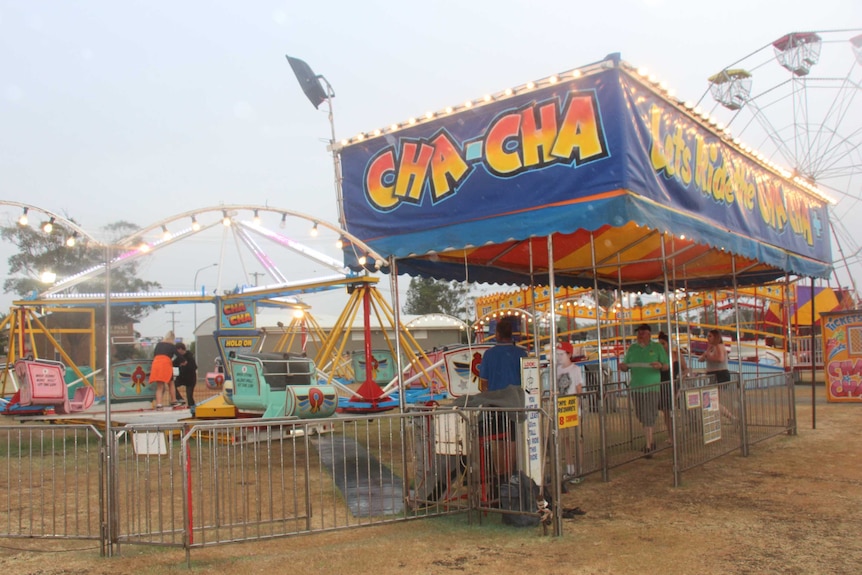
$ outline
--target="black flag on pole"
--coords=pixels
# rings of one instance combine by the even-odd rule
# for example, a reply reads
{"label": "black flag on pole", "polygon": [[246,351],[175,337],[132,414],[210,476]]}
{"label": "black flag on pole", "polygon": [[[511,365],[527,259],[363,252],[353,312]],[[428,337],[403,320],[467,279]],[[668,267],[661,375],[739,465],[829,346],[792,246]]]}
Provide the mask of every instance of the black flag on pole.
{"label": "black flag on pole", "polygon": [[304,93],[317,109],[321,103],[327,100],[327,95],[320,82],[318,77],[306,62],[300,59],[287,56],[286,57]]}

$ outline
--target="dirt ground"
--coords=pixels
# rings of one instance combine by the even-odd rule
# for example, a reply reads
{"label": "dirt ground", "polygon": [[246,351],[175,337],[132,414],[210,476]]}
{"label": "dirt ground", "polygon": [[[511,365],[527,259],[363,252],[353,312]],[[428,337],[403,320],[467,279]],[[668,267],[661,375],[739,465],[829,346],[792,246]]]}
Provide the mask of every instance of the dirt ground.
{"label": "dirt ground", "polygon": [[[588,514],[564,521],[563,537],[542,536],[542,529],[520,529],[503,526],[498,516],[490,515],[470,525],[465,516],[444,517],[191,551],[191,572],[203,574],[290,574],[373,573],[380,575],[477,573],[586,574],[858,574],[862,567],[862,404],[816,404],[816,429],[812,429],[810,390],[799,388],[799,436],[779,437],[754,446],[749,457],[729,455],[684,474],[682,487],[673,487],[669,452],[612,471],[609,483],[594,475],[563,496],[563,507],[581,506]],[[46,541],[0,540],[0,571],[18,575],[136,575],[189,572],[183,550],[149,547],[124,546],[116,557],[102,558],[89,542],[56,542],[48,552]]]}

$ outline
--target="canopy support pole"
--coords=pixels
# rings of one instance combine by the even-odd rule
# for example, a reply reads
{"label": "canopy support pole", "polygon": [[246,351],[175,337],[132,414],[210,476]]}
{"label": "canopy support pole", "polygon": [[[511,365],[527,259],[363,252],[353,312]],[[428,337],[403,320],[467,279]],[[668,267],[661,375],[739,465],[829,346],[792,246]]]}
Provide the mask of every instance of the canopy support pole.
{"label": "canopy support pole", "polygon": [[536,293],[536,287],[534,275],[534,266],[533,247],[532,242],[528,242],[529,272],[530,270],[530,302],[529,306],[533,320],[532,325],[533,347],[538,358],[541,354],[540,341],[540,335],[538,318],[539,314],[536,305],[537,294]]}
{"label": "canopy support pole", "polygon": [[811,390],[812,412],[812,429],[816,429],[816,353],[815,316],[815,279],[812,275],[810,279],[811,289],[811,309],[810,350],[811,374]]}
{"label": "canopy support pole", "polygon": [[785,332],[784,352],[785,364],[788,368],[793,378],[790,388],[791,402],[793,409],[792,435],[798,435],[798,419],[795,406],[796,406],[795,390],[796,380],[796,357],[793,351],[793,347],[795,338],[791,328],[790,320],[787,311],[787,302],[789,298],[790,284],[790,276],[786,272],[784,280],[784,286],[782,292],[783,328]]}
{"label": "canopy support pole", "polygon": [[[678,335],[678,323],[676,319],[677,310],[675,294],[670,291],[666,245],[665,240],[666,234],[662,233],[661,252],[662,270],[664,285],[665,321],[668,337],[668,342],[670,382],[670,393],[671,425],[667,432],[673,440],[672,454],[673,486],[678,488],[681,484],[681,476],[679,456],[679,443],[677,435],[677,417],[676,392],[674,385],[678,375],[674,367],[673,355],[681,355]],[[674,323],[677,327],[674,331],[671,321],[671,301],[673,301],[673,307]],[[671,251],[675,253],[673,242],[675,238],[671,235]],[[674,274],[674,286],[675,284],[675,266],[673,266]],[[676,338],[672,337],[677,334]]]}
{"label": "canopy support pole", "polygon": [[597,400],[599,420],[601,464],[602,468],[602,479],[605,483],[609,481],[609,475],[607,451],[607,436],[605,425],[604,384],[603,355],[601,341],[602,336],[601,329],[601,317],[599,301],[599,294],[598,277],[596,271],[596,255],[595,238],[593,232],[590,232],[590,242],[591,264],[593,275],[593,290],[596,313],[596,331],[598,370],[597,369],[598,383],[598,396]]}
{"label": "canopy support pole", "polygon": [[737,370],[738,376],[737,383],[740,410],[739,417],[743,425],[740,425],[741,435],[742,452],[743,456],[749,456],[749,449],[747,437],[747,426],[744,424],[747,418],[746,415],[745,386],[743,377],[742,366],[741,330],[740,325],[741,317],[740,315],[739,304],[736,254],[731,255],[732,276],[734,300],[734,309],[736,328]]}
{"label": "canopy support pole", "polygon": [[394,256],[390,256],[389,260],[390,274],[390,288],[392,292],[393,308],[393,328],[396,335],[395,340],[395,360],[397,369],[396,376],[399,393],[399,410],[402,414],[406,412],[406,392],[403,379],[404,369],[402,358],[401,340],[400,336],[401,332],[400,300],[398,288],[399,286],[397,268],[397,262]]}
{"label": "canopy support pole", "polygon": [[562,533],[562,523],[561,484],[562,474],[560,466],[559,415],[557,380],[557,364],[555,351],[557,339],[556,288],[555,284],[554,263],[553,236],[549,234],[546,239],[548,256],[548,284],[550,295],[550,349],[548,356],[551,368],[550,381],[551,416],[552,444],[552,459],[551,463],[552,475],[552,488],[554,493],[553,504],[554,535],[559,537]]}

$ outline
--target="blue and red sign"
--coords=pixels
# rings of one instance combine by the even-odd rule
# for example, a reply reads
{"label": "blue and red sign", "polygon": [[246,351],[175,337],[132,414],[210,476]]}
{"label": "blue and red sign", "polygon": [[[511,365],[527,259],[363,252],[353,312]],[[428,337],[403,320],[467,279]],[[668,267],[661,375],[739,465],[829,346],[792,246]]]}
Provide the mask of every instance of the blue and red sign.
{"label": "blue and red sign", "polygon": [[454,112],[392,132],[346,145],[341,151],[346,229],[385,256],[404,257],[537,236],[635,223],[696,238],[699,243],[720,246],[788,272],[816,276],[828,275],[831,258],[826,201],[752,158],[672,100],[664,98],[623,68],[615,67]]}
{"label": "blue and red sign", "polygon": [[252,301],[224,301],[219,303],[219,325],[220,329],[255,329],[255,303]]}

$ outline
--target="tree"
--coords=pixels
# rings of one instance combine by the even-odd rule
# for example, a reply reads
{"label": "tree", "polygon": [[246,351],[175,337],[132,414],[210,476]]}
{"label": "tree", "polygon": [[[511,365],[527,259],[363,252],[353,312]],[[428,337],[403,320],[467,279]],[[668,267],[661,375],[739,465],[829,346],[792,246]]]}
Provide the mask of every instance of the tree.
{"label": "tree", "polygon": [[465,316],[466,310],[468,289],[465,285],[455,281],[447,281],[430,278],[412,278],[407,293],[406,301],[402,309],[405,314],[421,315],[433,313],[441,313],[457,317]]}
{"label": "tree", "polygon": [[[40,274],[48,269],[63,278],[104,263],[106,255],[104,247],[89,245],[79,241],[73,248],[66,245],[65,240],[70,234],[64,232],[58,223],[53,233],[47,233],[29,226],[21,226],[16,223],[8,226],[0,227],[0,237],[14,244],[20,251],[9,258],[8,276],[3,284],[4,292],[26,297],[36,295],[46,287],[40,282]],[[153,290],[161,287],[159,283],[143,280],[137,277],[138,266],[137,262],[129,262],[112,269],[111,277],[112,291],[132,293]],[[112,322],[138,322],[157,307],[151,306],[132,305],[112,309]],[[114,243],[120,239],[132,234],[139,228],[130,222],[119,221],[102,228],[110,243]],[[100,293],[105,291],[104,275],[101,275],[70,288],[70,293]],[[97,314],[101,315],[101,310],[97,310]]]}

